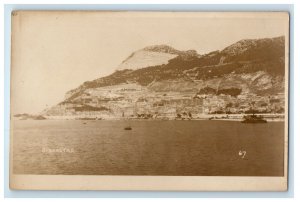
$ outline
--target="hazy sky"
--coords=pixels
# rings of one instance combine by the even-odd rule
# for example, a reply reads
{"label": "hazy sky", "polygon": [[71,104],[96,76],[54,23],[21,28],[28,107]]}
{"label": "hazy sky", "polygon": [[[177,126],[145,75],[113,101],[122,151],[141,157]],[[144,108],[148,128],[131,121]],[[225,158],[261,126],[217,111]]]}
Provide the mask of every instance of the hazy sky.
{"label": "hazy sky", "polygon": [[166,44],[180,50],[196,49],[200,54],[222,49],[241,39],[252,38],[274,37],[286,34],[287,20],[287,15],[243,14],[232,14],[224,15],[213,13],[207,14],[191,13],[187,14],[165,13],[141,13],[119,12],[112,13],[108,12],[20,12],[13,16],[12,61],[12,101],[13,113],[37,113],[48,107],[53,106],[64,99],[65,92],[77,87],[84,82],[108,75],[116,70],[118,65],[133,52],[150,45]]}

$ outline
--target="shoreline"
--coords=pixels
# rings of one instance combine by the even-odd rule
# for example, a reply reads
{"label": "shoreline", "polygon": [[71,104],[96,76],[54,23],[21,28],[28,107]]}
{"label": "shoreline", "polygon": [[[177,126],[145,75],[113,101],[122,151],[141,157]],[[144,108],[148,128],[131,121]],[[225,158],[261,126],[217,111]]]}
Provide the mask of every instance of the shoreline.
{"label": "shoreline", "polygon": [[[68,120],[87,121],[229,121],[240,122],[244,120],[243,118],[212,118],[214,117],[206,118],[191,118],[187,119],[161,118],[151,118],[147,119],[141,118],[113,118],[105,119],[87,118],[89,119],[81,118],[62,118],[54,117],[56,118],[51,117],[53,118],[39,119],[13,119],[18,121],[35,120],[33,121],[57,120],[68,121]],[[263,118],[268,122],[283,122],[285,121],[284,117],[279,117],[281,118]]]}

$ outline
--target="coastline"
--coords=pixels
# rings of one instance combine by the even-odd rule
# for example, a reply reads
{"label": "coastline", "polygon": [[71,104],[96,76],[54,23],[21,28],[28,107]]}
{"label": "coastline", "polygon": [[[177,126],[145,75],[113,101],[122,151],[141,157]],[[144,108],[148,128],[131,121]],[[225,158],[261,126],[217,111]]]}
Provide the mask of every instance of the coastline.
{"label": "coastline", "polygon": [[[44,116],[44,119],[38,119],[26,118],[20,119],[19,117],[15,119],[18,120],[84,120],[86,121],[91,120],[98,121],[105,120],[109,121],[120,120],[135,120],[161,121],[165,120],[165,121],[169,120],[184,121],[211,120],[209,121],[237,121],[239,122],[243,120],[243,117],[248,115],[250,114],[203,114],[203,115],[196,117],[186,117],[182,118],[170,117],[163,117],[149,118],[127,117],[115,117],[111,116],[107,117],[83,116]],[[285,117],[284,114],[256,114],[256,115],[261,117],[269,122],[280,122],[285,121]]]}

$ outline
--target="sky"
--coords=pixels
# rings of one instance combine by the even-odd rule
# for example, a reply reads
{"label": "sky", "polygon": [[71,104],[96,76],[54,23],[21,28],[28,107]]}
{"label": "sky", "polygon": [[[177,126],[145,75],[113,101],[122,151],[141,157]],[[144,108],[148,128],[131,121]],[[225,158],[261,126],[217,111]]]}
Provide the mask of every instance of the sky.
{"label": "sky", "polygon": [[12,17],[12,50],[11,73],[11,93],[13,114],[20,113],[27,113],[36,114],[64,100],[65,92],[77,87],[84,82],[106,76],[114,72],[120,63],[133,52],[150,45],[167,44],[179,50],[186,50],[193,49],[202,54],[222,49],[242,39],[252,39],[272,37],[287,35],[288,18],[286,14],[244,13],[187,13],[117,12],[39,12],[22,11],[15,13]]}

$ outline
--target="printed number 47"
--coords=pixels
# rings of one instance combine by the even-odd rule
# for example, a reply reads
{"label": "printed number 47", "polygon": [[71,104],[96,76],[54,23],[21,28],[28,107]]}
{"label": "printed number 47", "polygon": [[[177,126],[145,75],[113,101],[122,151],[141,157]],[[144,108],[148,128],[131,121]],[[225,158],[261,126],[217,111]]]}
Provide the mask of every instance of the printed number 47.
{"label": "printed number 47", "polygon": [[246,154],[246,151],[244,151],[240,150],[239,152],[239,156],[241,156],[241,158],[244,158]]}

